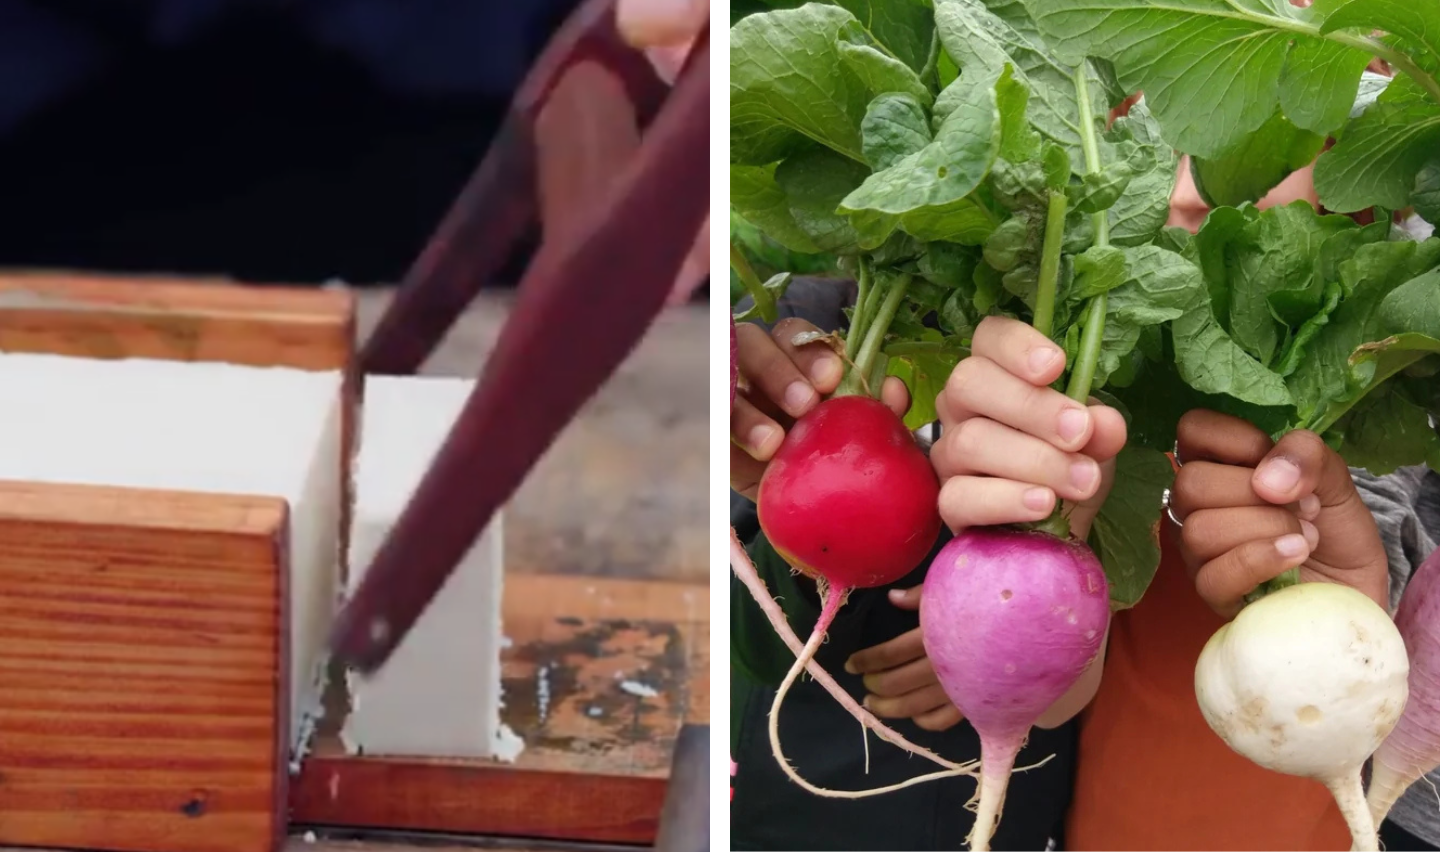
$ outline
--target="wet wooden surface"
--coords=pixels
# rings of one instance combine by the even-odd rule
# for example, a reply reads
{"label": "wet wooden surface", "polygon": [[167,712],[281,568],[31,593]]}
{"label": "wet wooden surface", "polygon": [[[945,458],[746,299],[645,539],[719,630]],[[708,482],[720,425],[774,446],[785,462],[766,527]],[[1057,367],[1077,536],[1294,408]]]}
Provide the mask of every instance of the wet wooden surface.
{"label": "wet wooden surface", "polygon": [[503,627],[511,645],[502,651],[505,721],[527,744],[515,763],[347,756],[334,734],[322,737],[292,791],[292,821],[297,824],[421,830],[642,844],[652,843],[675,739],[682,721],[709,722],[709,587],[673,582],[525,574],[507,578]]}

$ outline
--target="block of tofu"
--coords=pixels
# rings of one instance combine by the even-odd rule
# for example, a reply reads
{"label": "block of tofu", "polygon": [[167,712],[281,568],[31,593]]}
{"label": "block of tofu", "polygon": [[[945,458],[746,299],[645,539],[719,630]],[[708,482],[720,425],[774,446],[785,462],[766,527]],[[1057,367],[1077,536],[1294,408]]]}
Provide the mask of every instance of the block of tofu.
{"label": "block of tofu", "polygon": [[333,620],[339,592],[342,464],[341,373],[137,359],[97,360],[50,355],[0,353],[0,479],[284,498],[289,507],[290,729],[292,755],[302,747],[321,707],[327,631]]}
{"label": "block of tofu", "polygon": [[[464,560],[388,662],[372,678],[351,677],[352,708],[342,734],[348,748],[369,755],[467,757],[514,757],[515,737],[500,724],[500,662],[503,559],[498,517],[467,553]],[[353,469],[354,500],[349,559],[351,589],[361,583],[378,549],[410,499],[462,409],[474,382],[469,379],[371,376],[366,378],[357,457]]]}

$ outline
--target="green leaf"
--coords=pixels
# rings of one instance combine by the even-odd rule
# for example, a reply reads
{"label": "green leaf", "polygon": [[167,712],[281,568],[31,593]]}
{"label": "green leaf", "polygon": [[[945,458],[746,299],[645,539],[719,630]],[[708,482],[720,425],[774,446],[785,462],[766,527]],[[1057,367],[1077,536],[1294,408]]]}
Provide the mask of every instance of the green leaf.
{"label": "green leaf", "polygon": [[935,15],[937,27],[946,52],[962,69],[993,79],[998,78],[1006,64],[1013,66],[1015,78],[1025,85],[1030,94],[1028,116],[1036,131],[1043,137],[1066,151],[1076,172],[1084,172],[1084,163],[1080,132],[1081,116],[1103,116],[1107,112],[1099,79],[1090,71],[1094,81],[1091,108],[1083,113],[1077,108],[1073,74],[1079,62],[1065,63],[1058,61],[1027,19],[1012,12],[1007,18],[1000,17],[978,0],[937,0]]}
{"label": "green leaf", "polygon": [[866,178],[860,186],[844,198],[841,207],[844,213],[872,212],[906,217],[903,224],[908,232],[923,239],[945,238],[915,231],[909,227],[911,216],[926,224],[966,205],[968,196],[985,177],[999,150],[1001,120],[993,82],[977,82],[963,75],[951,88],[962,87],[963,93],[929,145]]}
{"label": "green leaf", "polygon": [[1274,371],[1284,377],[1289,377],[1295,371],[1303,360],[1307,346],[1329,322],[1329,318],[1339,304],[1342,293],[1342,286],[1337,282],[1333,281],[1325,285],[1321,307],[1317,312],[1301,324],[1276,360]]}
{"label": "green leaf", "polygon": [[885,48],[887,52],[916,72],[922,70],[928,57],[934,25],[934,15],[931,3],[926,0],[830,0],[850,11],[871,36]]}
{"label": "green leaf", "polygon": [[1430,161],[1417,175],[1411,201],[1417,214],[1427,222],[1433,225],[1440,224],[1440,159]]}
{"label": "green leaf", "polygon": [[886,169],[904,157],[919,151],[932,141],[928,118],[922,105],[914,97],[899,93],[886,93],[875,98],[868,107],[861,126],[862,143],[865,158],[876,171]]}
{"label": "green leaf", "polygon": [[1314,38],[1298,38],[1288,56],[1279,91],[1280,108],[1295,126],[1322,136],[1327,135],[1346,121],[1357,97],[1360,77],[1372,57],[1366,52],[1330,41]]}
{"label": "green leaf", "polygon": [[[1230,264],[1249,222],[1260,214],[1254,206],[1246,205],[1239,208],[1221,207],[1210,212],[1194,238],[1194,251],[1205,280],[1214,316],[1228,324],[1231,310]],[[1229,326],[1221,325],[1227,332]]]}
{"label": "green leaf", "polygon": [[1325,208],[1346,214],[1377,205],[1398,210],[1406,206],[1415,187],[1417,174],[1440,147],[1440,107],[1410,77],[1399,77],[1390,84],[1373,105],[1347,124],[1336,145],[1318,158],[1314,172],[1314,182],[1318,196]]}
{"label": "green leaf", "polygon": [[1070,205],[1080,213],[1092,214],[1107,210],[1117,202],[1135,175],[1135,169],[1128,160],[1116,160],[1105,163],[1099,171],[1089,172],[1082,175],[1079,183],[1070,185]]}
{"label": "green leaf", "polygon": [[1399,467],[1426,463],[1430,459],[1440,458],[1440,434],[1430,423],[1430,415],[1426,408],[1413,401],[1401,388],[1387,384],[1354,408],[1340,425],[1337,450],[1350,466],[1363,468],[1376,475],[1383,476],[1393,472]]}
{"label": "green leaf", "polygon": [[945,242],[933,242],[927,244],[925,253],[920,256],[918,263],[920,275],[930,282],[954,289],[959,289],[974,293],[974,274],[978,259],[973,248]]}
{"label": "green leaf", "polygon": [[1160,502],[1164,490],[1173,484],[1174,470],[1168,458],[1156,450],[1127,446],[1118,454],[1112,488],[1090,530],[1089,543],[1099,559],[1108,579],[1112,611],[1134,607],[1141,599],[1154,577],[1160,562],[1159,528],[1161,515]]}
{"label": "green leaf", "polygon": [[1093,246],[1074,258],[1074,281],[1070,294],[1071,299],[1086,300],[1096,295],[1112,290],[1126,283],[1129,278],[1129,272],[1125,251],[1115,246]]}
{"label": "green leaf", "polygon": [[819,250],[843,254],[853,254],[861,249],[861,235],[849,221],[836,210],[840,202],[869,175],[869,168],[825,148],[813,148],[788,158],[775,169],[775,181],[788,200],[791,214],[798,227],[807,234]]}
{"label": "green leaf", "polygon": [[1107,316],[1118,316],[1144,326],[1153,326],[1180,317],[1193,306],[1204,301],[1203,280],[1199,269],[1180,255],[1158,246],[1141,246],[1124,249],[1127,278],[1124,284],[1111,292],[1107,305]]}
{"label": "green leaf", "polygon": [[1036,237],[1030,216],[1020,214],[1000,224],[985,242],[983,249],[983,256],[988,264],[1001,272],[1009,272],[1019,264],[1022,254],[1030,248]]}
{"label": "green leaf", "polygon": [[[1168,138],[1180,150],[1203,157],[1217,157],[1273,116],[1284,92],[1288,103],[1311,91],[1308,83],[1321,79],[1327,84],[1311,118],[1332,119],[1334,101],[1343,100],[1347,108],[1353,101],[1364,60],[1362,50],[1322,48],[1309,12],[1282,3],[1263,0],[1170,0],[1164,4],[1146,0],[1028,0],[1029,9],[1062,58],[1073,62],[1086,55],[1110,57],[1124,91],[1143,91]],[[1301,51],[1295,64],[1286,63],[1292,43]],[[1333,127],[1307,126],[1312,131],[1326,133]]]}
{"label": "green leaf", "polygon": [[975,287],[974,307],[979,314],[989,314],[999,303],[1004,292],[1001,273],[986,263],[981,263],[977,265],[974,277]]}
{"label": "green leaf", "polygon": [[732,165],[730,169],[731,205],[741,216],[761,229],[770,237],[793,251],[813,255],[821,250],[797,222],[790,209],[790,202],[775,180],[775,164],[761,166]]}
{"label": "green leaf", "polygon": [[730,162],[760,166],[780,160],[817,142],[858,162],[862,157],[859,127],[871,95],[863,82],[840,64],[840,40],[861,37],[860,25],[850,13],[837,6],[811,3],[797,9],[785,9],[747,16],[730,30]]}
{"label": "green leaf", "polygon": [[[911,394],[911,406],[903,419],[907,428],[913,430],[935,421],[937,417],[935,406],[936,399],[959,360],[959,353],[947,352],[891,355],[888,366],[888,373],[904,381]],[[919,337],[920,342],[942,343],[943,337],[939,331],[926,328]]]}
{"label": "green leaf", "polygon": [[953,290],[942,305],[937,317],[938,324],[945,333],[965,338],[971,337],[978,322],[972,307],[972,293],[957,289]]}
{"label": "green leaf", "polygon": [[[1417,299],[1438,298],[1430,288],[1440,288],[1440,273],[1430,272],[1440,261],[1440,238],[1418,243],[1407,241],[1381,242],[1361,246],[1350,259],[1341,264],[1341,283],[1346,296],[1331,316],[1328,324],[1314,337],[1306,357],[1287,380],[1301,418],[1308,423],[1318,418],[1332,420],[1362,394],[1371,379],[1352,369],[1351,358],[1367,344],[1375,344],[1388,336],[1421,329],[1405,329],[1409,310],[1422,319],[1429,314],[1422,304],[1410,306],[1404,295]],[[1381,314],[1378,309],[1391,292],[1412,281],[1420,282],[1407,289]],[[1375,362],[1374,356],[1360,361]]]}
{"label": "green leaf", "polygon": [[998,155],[1010,160],[1022,160],[1034,157],[1040,150],[1042,140],[1032,127],[1027,114],[1027,107],[1030,93],[1027,85],[1015,77],[1013,66],[1007,65],[996,83],[996,99],[1001,118],[1001,143]]}
{"label": "green leaf", "polygon": [[1245,202],[1257,202],[1293,172],[1311,163],[1324,145],[1325,137],[1298,128],[1278,112],[1254,132],[1246,136],[1239,144],[1213,159],[1191,158],[1191,169],[1196,188],[1210,207],[1235,206]]}
{"label": "green leaf", "polygon": [[1133,175],[1118,199],[1109,208],[1110,238],[1112,245],[1133,246],[1151,242],[1166,224],[1170,211],[1170,201],[1176,181],[1178,160],[1171,146],[1160,138],[1158,123],[1150,113],[1146,99],[1133,104],[1129,114],[1116,120],[1104,138],[1112,144],[1131,142],[1134,146],[1128,159]]}
{"label": "green leaf", "polygon": [[1282,377],[1268,369],[1237,344],[1220,326],[1207,302],[1192,309],[1173,322],[1177,367],[1182,380],[1203,393],[1225,395],[1260,406],[1281,406],[1293,402]]}
{"label": "green leaf", "polygon": [[885,93],[899,93],[908,94],[927,107],[933,102],[933,95],[921,80],[916,72],[900,61],[883,53],[869,44],[859,44],[843,40],[838,43],[839,54],[842,64],[862,82],[871,98]]}
{"label": "green leaf", "polygon": [[1381,30],[1404,37],[1424,46],[1436,60],[1440,60],[1440,6],[1421,0],[1336,0],[1329,2],[1322,1],[1321,6],[1329,11],[1320,29],[1323,34],[1344,29],[1356,29],[1367,35],[1374,30]]}

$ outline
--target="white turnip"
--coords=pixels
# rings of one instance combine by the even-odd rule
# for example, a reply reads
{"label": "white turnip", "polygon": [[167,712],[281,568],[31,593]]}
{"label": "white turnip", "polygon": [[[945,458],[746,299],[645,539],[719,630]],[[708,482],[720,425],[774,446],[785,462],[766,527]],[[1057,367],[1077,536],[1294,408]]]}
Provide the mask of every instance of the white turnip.
{"label": "white turnip", "polygon": [[1233,750],[1257,764],[1274,771],[1317,780],[1330,789],[1351,832],[1355,850],[1378,851],[1375,825],[1365,804],[1361,780],[1361,767],[1396,725],[1406,704],[1408,666],[1405,644],[1389,615],[1369,597],[1349,587],[1323,581],[1286,586],[1251,603],[1212,636],[1202,651],[1195,672],[1196,695],[1205,721]]}
{"label": "white turnip", "polygon": [[1070,690],[1099,654],[1109,618],[1108,582],[1097,559],[1085,545],[1046,533],[974,528],[961,534],[945,546],[929,568],[920,605],[920,619],[925,649],[944,691],[980,735],[982,760],[976,820],[969,839],[971,850],[986,850],[998,822],[1014,761],[1030,730],[1044,712]]}
{"label": "white turnip", "polygon": [[1420,778],[1440,767],[1440,551],[1436,551],[1414,573],[1404,591],[1395,621],[1409,657],[1408,700],[1400,720],[1374,754],[1370,785],[1367,800],[1372,817],[1377,826],[1386,816],[1397,799]]}

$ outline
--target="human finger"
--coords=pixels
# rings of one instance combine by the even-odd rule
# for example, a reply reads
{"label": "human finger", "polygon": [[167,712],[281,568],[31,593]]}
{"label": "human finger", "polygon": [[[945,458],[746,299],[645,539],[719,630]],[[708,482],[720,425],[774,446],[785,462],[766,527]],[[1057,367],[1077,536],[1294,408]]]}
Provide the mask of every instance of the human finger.
{"label": "human finger", "polygon": [[1240,609],[1244,596],[1261,584],[1306,561],[1312,549],[1302,535],[1292,533],[1280,537],[1251,540],[1224,552],[1200,567],[1195,578],[1197,593],[1212,609],[1228,618]]}
{"label": "human finger", "polygon": [[1033,327],[1021,321],[1006,317],[988,316],[976,328],[972,341],[971,354],[994,362],[1010,373],[1024,380],[1033,386],[1046,386],[1054,382],[1063,372],[1065,361],[1063,350]]}
{"label": "human finger", "polygon": [[1087,407],[1046,386],[1035,386],[1000,363],[985,357],[972,355],[961,362],[952,372],[942,392],[946,395],[948,414],[957,422],[975,416],[988,418],[1045,441],[1062,450],[1078,451],[1091,439],[1094,422]]}
{"label": "human finger", "polygon": [[883,383],[881,390],[881,401],[898,417],[903,418],[910,408],[911,400],[908,388],[902,380],[894,376],[887,376]]}
{"label": "human finger", "polygon": [[1090,439],[1080,452],[1101,462],[1114,458],[1126,444],[1128,428],[1123,415],[1117,410],[1108,406],[1097,404],[1092,404],[1088,406],[1093,425]]}
{"label": "human finger", "polygon": [[616,7],[616,24],[621,35],[631,45],[644,48],[669,47],[686,43],[700,32],[709,19],[709,0],[619,0]]}
{"label": "human finger", "polygon": [[827,344],[818,341],[796,346],[795,341],[799,335],[820,331],[817,327],[807,321],[793,317],[780,320],[773,328],[771,335],[779,349],[785,353],[818,393],[829,396],[838,386],[844,374],[844,363],[840,356]]}
{"label": "human finger", "polygon": [[868,692],[881,697],[893,697],[903,695],[938,683],[933,668],[928,658],[922,657],[897,667],[867,674],[862,679]]}
{"label": "human finger", "polygon": [[944,706],[916,716],[913,720],[917,726],[924,730],[935,732],[944,731],[956,725],[963,720],[963,716],[954,704],[947,701]]}
{"label": "human finger", "polygon": [[1274,540],[1286,535],[1300,534],[1312,549],[1318,544],[1318,531],[1312,523],[1300,519],[1293,513],[1281,507],[1211,508],[1195,512],[1185,519],[1181,531],[1183,554],[1189,564],[1198,565],[1208,562],[1233,549],[1253,540]]}
{"label": "human finger", "polygon": [[924,657],[925,653],[920,630],[917,628],[906,632],[895,638],[859,651],[849,657],[845,665],[846,671],[852,674],[867,674],[889,670]]}
{"label": "human finger", "polygon": [[924,714],[942,707],[950,701],[938,683],[915,691],[892,697],[866,695],[864,704],[874,715],[884,718],[909,718]]}
{"label": "human finger", "polygon": [[956,475],[983,475],[1048,487],[1063,499],[1075,501],[1085,500],[1094,494],[1100,485],[1101,471],[1096,460],[1085,455],[1063,452],[1046,442],[986,418],[976,417],[960,422],[944,432],[931,451],[931,461],[942,481]]}
{"label": "human finger", "polygon": [[800,418],[819,402],[820,396],[811,383],[800,371],[788,353],[761,327],[753,323],[739,323],[736,328],[739,369],[745,376],[751,388],[751,396],[760,396],[772,402],[781,410],[792,418]]}
{"label": "human finger", "polygon": [[1284,435],[1266,455],[1256,468],[1253,479],[1253,487],[1260,496],[1273,503],[1288,503],[1312,494],[1318,498],[1322,507],[1330,507],[1358,499],[1358,494],[1352,477],[1342,458],[1315,433],[1307,430],[1296,430]]}
{"label": "human finger", "polygon": [[1177,451],[1182,465],[1195,461],[1209,461],[1254,467],[1274,445],[1267,434],[1245,420],[1209,410],[1197,409],[1186,412],[1177,424]]}
{"label": "human finger", "polygon": [[1013,480],[990,477],[960,475],[947,478],[942,485],[939,500],[939,511],[943,520],[952,531],[957,532],[970,527],[993,526],[1042,520],[1050,515],[1056,505],[1056,494],[1051,488]]}

